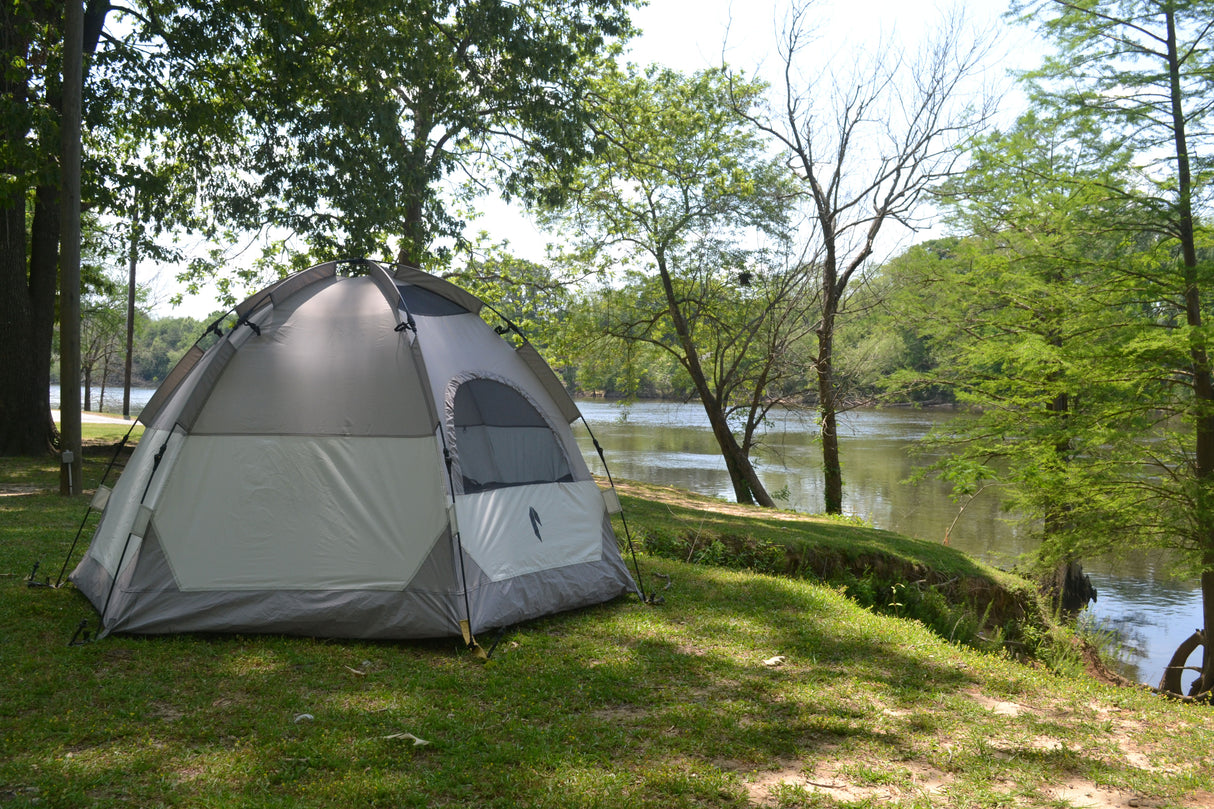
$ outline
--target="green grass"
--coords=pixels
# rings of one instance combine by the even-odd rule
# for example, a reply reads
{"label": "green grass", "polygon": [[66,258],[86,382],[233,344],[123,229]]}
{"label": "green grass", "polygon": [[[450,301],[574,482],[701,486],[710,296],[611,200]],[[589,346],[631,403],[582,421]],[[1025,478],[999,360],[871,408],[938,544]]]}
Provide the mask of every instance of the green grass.
{"label": "green grass", "polygon": [[[1141,689],[1119,688],[945,639],[924,624],[863,608],[838,585],[641,555],[644,576],[666,599],[659,607],[631,598],[534,622],[506,631],[489,663],[480,663],[455,641],[376,643],[273,637],[114,637],[79,647],[66,644],[77,624],[95,613],[74,588],[27,588],[24,579],[36,559],[57,572],[88,500],[23,490],[0,498],[0,807],[282,807],[445,806],[526,807],[1121,806],[1189,807],[1214,805],[1214,709],[1163,700]],[[652,500],[651,510],[629,497],[629,522],[637,532],[712,525],[724,536],[752,535],[767,517],[733,517]],[[862,527],[824,522],[823,536],[878,559],[884,551],[920,565],[937,550]],[[54,464],[0,458],[0,487],[58,486]],[[803,527],[769,525],[773,542]],[[974,564],[945,553],[931,564]],[[85,473],[95,482],[101,465],[89,459]]]}
{"label": "green grass", "polygon": [[919,620],[947,639],[989,649],[1005,649],[1026,658],[1050,659],[1057,665],[1077,665],[1073,635],[1061,631],[1034,587],[1024,579],[990,567],[950,547],[874,529],[850,521],[769,510],[745,508],[671,488],[627,483],[624,487],[640,496],[622,496],[637,545],[656,556],[755,572],[807,578],[837,586],[862,605],[883,613]]}

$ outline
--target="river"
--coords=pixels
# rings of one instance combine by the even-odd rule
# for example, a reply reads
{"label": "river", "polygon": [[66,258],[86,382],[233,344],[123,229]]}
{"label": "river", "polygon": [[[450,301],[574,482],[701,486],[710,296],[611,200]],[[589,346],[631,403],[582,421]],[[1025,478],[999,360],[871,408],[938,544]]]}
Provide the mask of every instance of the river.
{"label": "river", "polygon": [[[891,408],[853,411],[842,415],[839,428],[844,478],[844,510],[875,526],[930,541],[942,541],[949,528],[950,545],[996,566],[1008,568],[1033,548],[1032,538],[1008,519],[991,489],[961,508],[944,484],[930,477],[914,484],[905,483],[917,467],[931,463],[931,457],[910,452],[931,428],[954,417],[950,411]],[[627,406],[591,399],[577,403],[604,450],[613,476],[683,488],[732,500],[732,488],[702,408],[697,403],[640,402]],[[1103,628],[1116,633],[1122,645],[1121,671],[1125,676],[1155,686],[1177,645],[1201,624],[1201,597],[1196,582],[1169,578],[1162,554],[1142,554],[1130,561],[1084,560],[1084,566],[1098,591],[1098,599],[1089,609],[1090,616]],[[782,505],[810,512],[821,511],[823,483],[817,429],[811,414],[782,410],[771,420],[758,458],[760,474],[770,491],[784,494]],[[593,471],[603,471],[585,427],[577,424],[574,431]],[[106,389],[105,411],[121,411],[122,390],[118,387]],[[137,414],[154,390],[132,389],[132,411]],[[57,406],[59,389],[51,387],[52,406]]]}
{"label": "river", "polygon": [[[906,482],[917,467],[931,464],[932,457],[910,451],[931,428],[954,417],[951,411],[890,408],[857,410],[841,416],[839,428],[844,481],[844,511],[879,527],[930,541],[942,541],[947,530],[951,546],[998,567],[1008,568],[1033,548],[1032,538],[1009,519],[990,489],[964,505],[953,500],[946,485],[932,477],[911,485]],[[732,500],[732,487],[702,408],[697,404],[642,402],[624,406],[599,400],[579,400],[579,407],[605,452],[613,477],[674,486]],[[1131,561],[1084,560],[1084,566],[1099,594],[1087,612],[1101,628],[1115,633],[1122,646],[1121,672],[1127,677],[1156,686],[1176,646],[1201,625],[1201,594],[1196,582],[1169,578],[1163,554],[1143,553]],[[810,512],[821,511],[823,493],[820,450],[812,414],[782,411],[772,419],[758,456],[760,476],[770,492],[782,492],[785,506]],[[585,428],[578,428],[579,442],[594,471],[603,472]]]}

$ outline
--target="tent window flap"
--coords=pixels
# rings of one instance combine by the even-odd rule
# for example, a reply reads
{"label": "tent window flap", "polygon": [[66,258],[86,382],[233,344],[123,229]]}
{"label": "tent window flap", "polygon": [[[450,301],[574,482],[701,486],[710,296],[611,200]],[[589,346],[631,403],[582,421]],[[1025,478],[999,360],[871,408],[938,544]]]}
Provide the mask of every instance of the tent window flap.
{"label": "tent window flap", "polygon": [[566,482],[574,480],[570,465],[555,434],[542,416],[525,397],[512,387],[492,379],[473,379],[460,386],[454,398],[454,426],[464,493],[546,482]]}

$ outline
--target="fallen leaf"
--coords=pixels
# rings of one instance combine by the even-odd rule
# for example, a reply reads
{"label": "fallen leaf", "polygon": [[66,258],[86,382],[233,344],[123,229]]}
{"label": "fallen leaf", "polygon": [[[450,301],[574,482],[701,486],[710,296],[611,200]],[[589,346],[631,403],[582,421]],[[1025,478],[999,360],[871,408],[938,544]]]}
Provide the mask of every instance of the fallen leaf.
{"label": "fallen leaf", "polygon": [[382,737],[382,738],[387,740],[394,739],[409,739],[413,741],[413,746],[421,746],[430,744],[429,741],[422,739],[409,732],[401,732],[392,734]]}

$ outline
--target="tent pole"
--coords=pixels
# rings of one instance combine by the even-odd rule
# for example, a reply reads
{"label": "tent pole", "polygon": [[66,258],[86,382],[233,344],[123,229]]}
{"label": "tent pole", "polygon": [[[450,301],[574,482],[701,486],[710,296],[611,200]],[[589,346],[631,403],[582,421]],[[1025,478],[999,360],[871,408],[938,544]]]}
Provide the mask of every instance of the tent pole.
{"label": "tent pole", "polygon": [[[61,585],[68,565],[81,536],[88,518],[93,510],[93,503],[91,500],[68,552],[54,587],[59,588]],[[126,444],[137,422],[132,424],[130,429],[116,447],[97,487],[103,486],[121,451]]]}
{"label": "tent pole", "polygon": [[[473,650],[480,656],[486,655],[477,643],[471,625],[471,611],[461,538],[457,519],[453,520],[449,516],[448,525],[452,532],[461,591],[464,604],[465,618],[460,623],[461,633],[468,648]],[[447,440],[445,424],[435,407],[432,411],[433,421],[436,425],[448,480],[448,489],[450,498],[449,514],[455,516],[455,486],[452,468],[452,458]],[[417,349],[418,364],[422,371],[419,375],[424,386],[428,389],[428,378],[420,349],[420,336],[416,323],[402,296],[399,301],[399,307],[405,312],[406,320],[398,323],[396,331],[407,340],[409,330],[413,333],[413,345],[410,349]],[[429,406],[433,406],[434,397],[433,390],[427,390],[427,396],[423,397]]]}
{"label": "tent pole", "polygon": [[[638,585],[643,603],[651,603],[652,596],[646,594],[637,556],[624,510],[621,505],[619,514],[633,563]],[[603,465],[611,489],[615,491],[614,482],[605,458],[604,451],[583,415],[582,421],[591,437],[593,443]]]}

